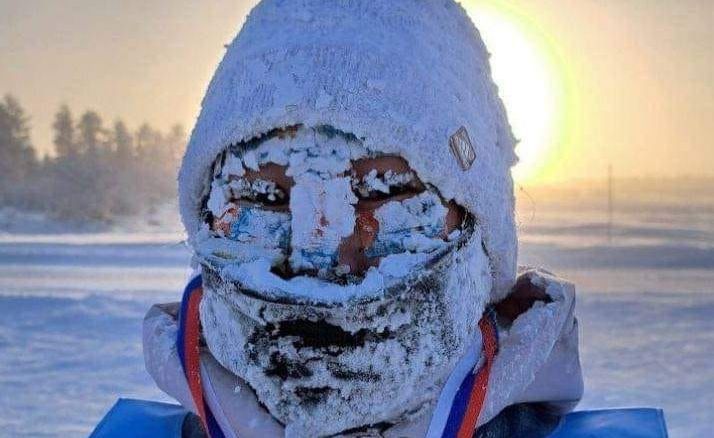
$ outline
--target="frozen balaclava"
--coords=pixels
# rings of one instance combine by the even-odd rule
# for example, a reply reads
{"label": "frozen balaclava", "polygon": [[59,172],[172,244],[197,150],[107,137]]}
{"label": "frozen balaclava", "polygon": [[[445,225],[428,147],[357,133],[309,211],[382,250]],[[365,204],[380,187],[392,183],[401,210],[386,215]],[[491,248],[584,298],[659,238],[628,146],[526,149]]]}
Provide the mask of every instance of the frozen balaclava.
{"label": "frozen balaclava", "polygon": [[231,44],[209,88],[183,162],[179,181],[182,217],[204,278],[204,297],[199,310],[207,348],[223,366],[247,382],[270,413],[285,426],[287,436],[324,436],[379,424],[394,424],[424,415],[434,403],[449,373],[469,345],[479,340],[477,325],[486,305],[503,297],[514,282],[516,249],[511,170],[514,142],[489,72],[486,50],[462,8],[450,0],[399,0],[342,2],[265,0],[254,9],[236,40]]}

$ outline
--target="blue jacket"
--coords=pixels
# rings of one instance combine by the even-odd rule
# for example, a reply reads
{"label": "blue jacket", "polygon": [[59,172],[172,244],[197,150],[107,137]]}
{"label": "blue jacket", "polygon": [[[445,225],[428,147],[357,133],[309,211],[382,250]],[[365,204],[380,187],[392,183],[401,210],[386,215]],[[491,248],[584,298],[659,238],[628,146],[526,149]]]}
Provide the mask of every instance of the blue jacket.
{"label": "blue jacket", "polygon": [[[476,437],[483,438],[511,437],[586,438],[604,437],[609,438],[666,438],[667,434],[663,412],[659,409],[645,408],[612,409],[574,412],[562,417],[549,419],[528,408],[517,408],[504,411],[490,422],[479,428]],[[137,438],[195,438],[203,436],[197,417],[178,405],[143,400],[119,399],[98,425],[90,436],[92,438],[114,438],[131,436]],[[513,421],[517,416],[520,421]]]}

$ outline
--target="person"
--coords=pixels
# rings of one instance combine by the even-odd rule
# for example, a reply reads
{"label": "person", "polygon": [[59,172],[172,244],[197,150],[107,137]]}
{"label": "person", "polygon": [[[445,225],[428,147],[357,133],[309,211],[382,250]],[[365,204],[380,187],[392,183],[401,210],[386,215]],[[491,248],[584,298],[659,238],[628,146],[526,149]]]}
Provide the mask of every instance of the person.
{"label": "person", "polygon": [[[491,76],[486,49],[465,10],[452,0],[385,0],[329,2],[318,0],[264,0],[253,9],[237,38],[231,44],[208,89],[179,174],[180,208],[196,268],[180,304],[154,306],[145,317],[143,338],[146,367],[158,386],[184,407],[122,401],[96,430],[94,436],[109,436],[133,419],[132,435],[236,437],[507,437],[576,436],[577,431],[605,436],[653,436],[651,426],[664,430],[660,411],[644,410],[570,414],[583,394],[573,285],[541,269],[517,269],[517,241],[511,168],[516,161],[515,140]],[[633,431],[632,423],[651,431],[644,435],[618,435],[618,431]]]}

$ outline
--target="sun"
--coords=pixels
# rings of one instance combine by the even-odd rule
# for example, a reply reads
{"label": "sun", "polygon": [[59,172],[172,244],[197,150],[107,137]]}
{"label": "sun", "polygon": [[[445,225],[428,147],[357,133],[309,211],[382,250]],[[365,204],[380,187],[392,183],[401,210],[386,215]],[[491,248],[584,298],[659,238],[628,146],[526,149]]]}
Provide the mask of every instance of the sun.
{"label": "sun", "polygon": [[511,8],[496,2],[469,2],[464,5],[480,32],[491,55],[490,59],[493,77],[499,89],[499,93],[505,104],[514,133],[519,142],[516,150],[520,160],[513,170],[514,179],[519,183],[532,183],[547,177],[546,172],[552,146],[556,140],[563,109],[561,102],[562,93],[558,71],[546,44],[536,28]]}

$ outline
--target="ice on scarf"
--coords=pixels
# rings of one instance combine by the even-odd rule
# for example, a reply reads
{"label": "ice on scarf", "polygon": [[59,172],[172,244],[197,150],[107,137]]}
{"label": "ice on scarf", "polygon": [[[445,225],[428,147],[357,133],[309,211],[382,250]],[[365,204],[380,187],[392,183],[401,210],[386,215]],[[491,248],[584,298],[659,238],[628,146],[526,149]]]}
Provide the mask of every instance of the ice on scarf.
{"label": "ice on scarf", "polygon": [[[204,297],[202,320],[209,347],[220,363],[249,382],[262,404],[286,426],[285,437],[330,435],[360,424],[363,419],[384,421],[400,417],[405,411],[417,416],[436,397],[446,372],[473,340],[468,329],[481,313],[485,304],[485,294],[492,286],[488,260],[481,246],[471,244],[481,240],[476,229],[459,251],[449,251],[453,246],[444,245],[444,252],[395,254],[386,256],[377,268],[370,268],[361,283],[342,285],[308,276],[296,276],[286,280],[270,272],[270,262],[261,258],[243,263],[229,263],[208,279],[221,279],[219,284],[207,281],[212,292]],[[310,326],[302,336],[288,330],[297,324]],[[320,330],[320,343],[313,345],[309,329]]]}
{"label": "ice on scarf", "polygon": [[[340,284],[312,276],[300,275],[285,280],[271,271],[272,264],[283,260],[275,254],[263,251],[246,256],[231,259],[227,258],[220,263],[213,257],[214,265],[220,266],[220,274],[224,279],[236,282],[246,289],[252,291],[259,291],[267,298],[275,300],[285,300],[325,305],[332,305],[370,299],[380,298],[389,287],[401,282],[406,278],[424,268],[430,261],[444,253],[406,253],[389,255],[383,258],[377,268],[370,268],[359,283],[351,284]],[[219,248],[245,251],[249,247],[222,244]],[[215,239],[210,244],[216,245]]]}
{"label": "ice on scarf", "polygon": [[239,265],[252,262],[258,260],[267,261],[269,265],[276,265],[284,262],[286,258],[285,251],[279,248],[272,248],[261,246],[257,246],[253,243],[247,244],[216,236],[207,230],[203,230],[196,235],[197,244],[196,247],[196,256],[204,262],[219,269],[232,265]]}

